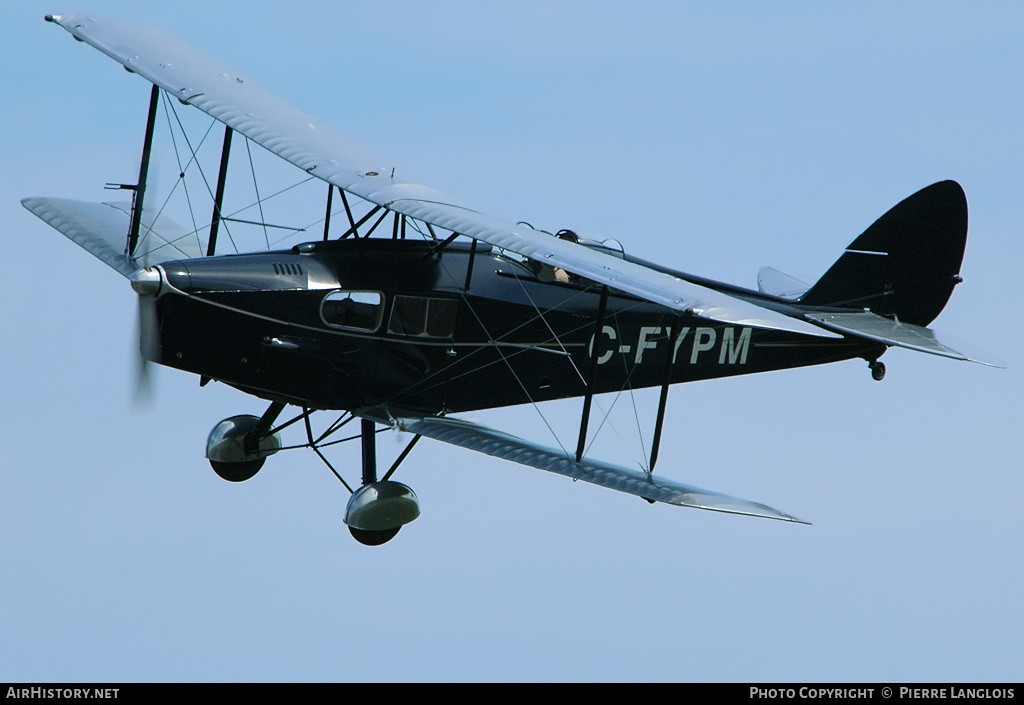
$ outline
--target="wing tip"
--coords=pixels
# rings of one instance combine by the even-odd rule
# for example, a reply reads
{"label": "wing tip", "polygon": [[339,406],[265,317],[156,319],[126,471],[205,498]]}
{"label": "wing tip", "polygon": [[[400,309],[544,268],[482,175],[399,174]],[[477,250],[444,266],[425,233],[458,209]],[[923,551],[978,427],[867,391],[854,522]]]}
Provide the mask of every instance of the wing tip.
{"label": "wing tip", "polygon": [[689,503],[678,506],[684,506],[722,513],[768,519],[810,526],[812,523],[795,517],[763,504],[751,502],[743,502],[751,507],[738,507],[724,506],[705,503]]}

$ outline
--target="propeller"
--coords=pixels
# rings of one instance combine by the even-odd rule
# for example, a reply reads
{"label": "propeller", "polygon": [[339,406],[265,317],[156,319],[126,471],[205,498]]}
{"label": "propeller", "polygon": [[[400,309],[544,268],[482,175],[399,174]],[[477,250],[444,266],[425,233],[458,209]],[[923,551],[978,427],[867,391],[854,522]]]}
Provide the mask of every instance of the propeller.
{"label": "propeller", "polygon": [[138,296],[137,325],[138,344],[135,357],[136,363],[135,398],[136,402],[145,402],[150,400],[152,392],[152,360],[159,359],[161,350],[157,302],[157,298],[162,287],[162,272],[159,267],[147,267],[137,270],[131,277],[131,286]]}

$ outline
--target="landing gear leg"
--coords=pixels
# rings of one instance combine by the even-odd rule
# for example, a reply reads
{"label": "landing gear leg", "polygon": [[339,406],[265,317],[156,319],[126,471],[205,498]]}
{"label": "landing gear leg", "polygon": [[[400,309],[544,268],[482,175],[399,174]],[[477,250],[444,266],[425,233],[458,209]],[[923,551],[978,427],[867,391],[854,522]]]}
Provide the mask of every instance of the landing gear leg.
{"label": "landing gear leg", "polygon": [[[361,419],[361,439],[362,479],[363,489],[377,483],[375,438],[376,434],[375,422],[365,419]],[[372,546],[382,545],[396,536],[402,526],[386,529],[370,530],[357,528],[349,524],[349,531],[356,540],[365,545]]]}
{"label": "landing gear leg", "polygon": [[[412,521],[419,516],[418,500],[414,492],[404,484],[388,480],[395,467],[390,470],[383,481],[377,480],[375,439],[376,425],[373,421],[361,419],[362,466],[362,487],[352,495],[346,510],[345,521],[352,536],[363,545],[376,546],[389,542],[399,531],[401,526]],[[404,452],[399,461],[406,456]]]}
{"label": "landing gear leg", "polygon": [[374,422],[367,419],[361,419],[362,479],[363,486],[377,482],[376,469],[376,450],[375,446],[376,426]]}
{"label": "landing gear leg", "polygon": [[274,423],[286,406],[286,404],[281,402],[273,402],[268,408],[257,424],[244,438],[244,448],[247,453],[252,454],[258,452],[261,440],[268,435]]}
{"label": "landing gear leg", "polygon": [[884,379],[886,372],[886,368],[883,362],[875,361],[869,362],[869,368],[871,371],[872,378],[876,381],[881,381]]}

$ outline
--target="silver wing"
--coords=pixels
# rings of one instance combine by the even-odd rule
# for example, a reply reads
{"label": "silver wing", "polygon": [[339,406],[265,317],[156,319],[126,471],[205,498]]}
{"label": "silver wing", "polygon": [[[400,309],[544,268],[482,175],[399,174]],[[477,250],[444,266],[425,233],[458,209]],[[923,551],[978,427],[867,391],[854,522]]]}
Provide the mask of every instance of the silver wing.
{"label": "silver wing", "polygon": [[766,505],[741,499],[679,483],[657,476],[586,458],[579,462],[563,453],[463,419],[432,417],[424,418],[374,419],[384,423],[392,423],[402,430],[521,464],[634,495],[655,502],[663,502],[673,505],[801,523],[807,523]]}
{"label": "silver wing", "polygon": [[183,259],[201,257],[203,253],[196,235],[175,224],[165,216],[160,216],[158,229],[153,220],[153,213],[148,209],[143,208],[139,246],[132,258],[124,254],[126,237],[131,225],[131,203],[97,203],[59,198],[27,198],[21,202],[31,212],[58,231],[124,276],[129,277],[141,267],[170,259]]}
{"label": "silver wing", "polygon": [[361,198],[401,214],[474,238],[681,312],[690,312],[714,321],[830,338],[841,337],[809,322],[570,242],[563,241],[528,227],[486,215],[403,174],[394,164],[368,151],[189,46],[154,31],[81,15],[56,15],[49,18],[70,32],[74,37],[93,46],[184,102],[196,107],[303,170]]}

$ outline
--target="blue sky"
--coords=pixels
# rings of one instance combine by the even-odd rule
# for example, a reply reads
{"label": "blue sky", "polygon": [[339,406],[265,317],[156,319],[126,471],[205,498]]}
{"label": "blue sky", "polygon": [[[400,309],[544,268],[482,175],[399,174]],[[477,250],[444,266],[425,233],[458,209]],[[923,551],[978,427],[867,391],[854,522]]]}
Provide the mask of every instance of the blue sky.
{"label": "blue sky", "polygon": [[[1021,460],[1021,320],[1017,304],[1021,246],[1023,13],[1015,3],[709,3],[411,2],[349,3],[93,2],[79,10],[30,1],[0,6],[7,99],[2,115],[0,279],[7,336],[2,352],[4,458],[0,465],[0,681],[240,680],[1018,681],[1022,678]],[[105,181],[131,181],[137,168],[148,86],[41,17],[64,10],[137,20],[180,36],[404,166],[421,179],[502,217],[616,237],[633,253],[748,287],[762,264],[814,281],[856,235],[900,199],[937,180],[956,178],[966,189],[972,218],[962,284],[934,326],[1007,363],[1003,371],[896,350],[885,355],[889,376],[879,385],[860,362],[674,387],[658,471],[678,480],[768,503],[814,524],[801,526],[666,507],[424,440],[396,477],[417,490],[424,514],[384,548],[370,549],[352,542],[341,520],[348,495],[310,452],[277,455],[252,482],[231,486],[215,477],[202,456],[206,434],[221,417],[263,411],[259,401],[174,371],[156,372],[156,401],[144,412],[132,405],[135,299],[125,281],[20,207],[21,197],[51,194],[99,201]],[[551,443],[534,409],[475,414],[481,422]],[[620,401],[617,428],[594,453],[629,464],[633,409]],[[552,425],[572,443],[580,403],[567,401],[544,408]],[[657,393],[637,395],[637,413],[649,437]],[[357,447],[331,457],[357,475]],[[380,452],[397,454],[401,439],[384,438]]]}

